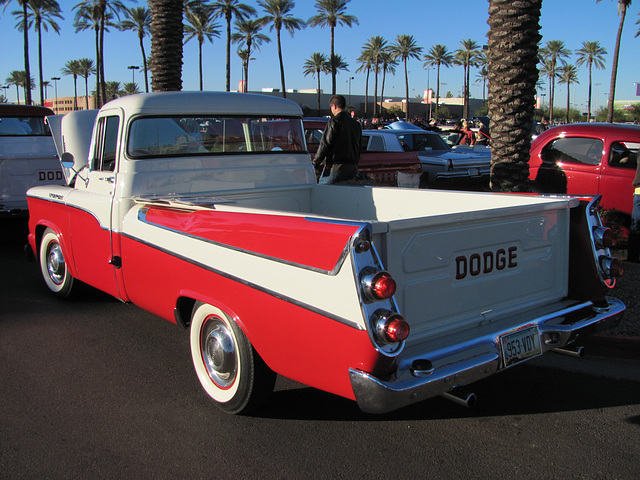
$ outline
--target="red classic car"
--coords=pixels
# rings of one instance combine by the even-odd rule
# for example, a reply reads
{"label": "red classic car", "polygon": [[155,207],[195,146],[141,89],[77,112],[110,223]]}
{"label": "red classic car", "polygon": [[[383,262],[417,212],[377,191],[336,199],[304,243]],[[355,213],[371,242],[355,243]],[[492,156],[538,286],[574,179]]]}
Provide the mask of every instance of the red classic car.
{"label": "red classic car", "polygon": [[633,190],[632,181],[636,171],[638,151],[640,144],[640,126],[616,124],[589,123],[591,124],[572,124],[555,127],[544,132],[533,141],[530,154],[530,179],[534,181],[538,191],[546,193],[587,194],[602,194],[601,206],[605,209],[614,209],[623,213],[626,218],[622,223],[627,223],[633,206]]}

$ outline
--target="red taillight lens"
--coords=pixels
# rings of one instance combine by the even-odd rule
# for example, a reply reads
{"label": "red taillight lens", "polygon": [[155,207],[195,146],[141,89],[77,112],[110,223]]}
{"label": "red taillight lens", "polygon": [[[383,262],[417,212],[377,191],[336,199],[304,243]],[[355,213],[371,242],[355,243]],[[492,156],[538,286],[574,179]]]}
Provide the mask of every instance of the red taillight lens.
{"label": "red taillight lens", "polygon": [[609,277],[621,277],[624,273],[624,264],[619,260],[615,258],[602,256],[604,257],[600,257],[600,264],[603,270],[605,275]]}
{"label": "red taillight lens", "polygon": [[407,339],[408,335],[409,337],[410,329],[409,325],[403,318],[398,315],[399,318],[394,318],[387,322],[386,328],[386,332],[387,336],[391,341],[396,342],[401,342]]}
{"label": "red taillight lens", "polygon": [[396,290],[396,283],[394,279],[388,273],[384,272],[380,272],[375,276],[374,281],[372,285],[372,291],[377,298],[382,299],[387,299],[391,297],[395,294]]}
{"label": "red taillight lens", "polygon": [[377,338],[380,342],[385,344],[402,342],[409,336],[410,330],[409,324],[406,321],[400,314],[381,309],[375,312],[375,329]]}
{"label": "red taillight lens", "polygon": [[397,286],[395,281],[390,274],[384,271],[380,271],[376,273],[371,273],[363,277],[362,281],[365,294],[371,300],[383,300],[391,298],[395,294]]}
{"label": "red taillight lens", "polygon": [[610,228],[602,227],[595,227],[593,230],[593,234],[594,238],[597,248],[613,248],[616,244],[616,238],[614,232]]}

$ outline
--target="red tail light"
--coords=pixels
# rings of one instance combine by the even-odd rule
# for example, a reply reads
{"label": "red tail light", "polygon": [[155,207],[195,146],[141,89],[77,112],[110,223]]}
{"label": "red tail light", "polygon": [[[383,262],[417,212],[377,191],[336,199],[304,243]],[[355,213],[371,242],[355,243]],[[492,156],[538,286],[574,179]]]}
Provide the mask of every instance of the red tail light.
{"label": "red tail light", "polygon": [[600,264],[603,270],[605,275],[609,277],[621,277],[624,273],[624,264],[619,260],[615,258],[602,256],[600,259]]}
{"label": "red tail light", "polygon": [[410,332],[410,326],[400,314],[381,309],[375,312],[374,315],[376,319],[374,323],[376,335],[379,341],[386,344],[391,343],[398,343],[406,340]]}
{"label": "red tail light", "polygon": [[614,232],[610,228],[602,227],[596,227],[592,229],[594,238],[597,248],[613,248],[616,244],[616,238]]}
{"label": "red tail light", "polygon": [[384,271],[379,271],[379,272],[366,275],[362,281],[365,294],[372,300],[382,300],[391,298],[395,294],[397,286],[395,281],[390,274]]}

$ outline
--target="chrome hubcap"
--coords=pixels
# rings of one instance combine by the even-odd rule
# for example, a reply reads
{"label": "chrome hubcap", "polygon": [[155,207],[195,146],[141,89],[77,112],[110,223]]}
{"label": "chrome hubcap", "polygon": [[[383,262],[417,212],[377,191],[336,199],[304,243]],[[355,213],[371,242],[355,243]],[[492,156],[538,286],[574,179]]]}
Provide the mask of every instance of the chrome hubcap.
{"label": "chrome hubcap", "polygon": [[50,246],[47,257],[47,267],[50,278],[55,284],[59,285],[63,282],[66,270],[65,262],[61,250],[60,245],[56,243]]}
{"label": "chrome hubcap", "polygon": [[220,319],[212,318],[203,325],[201,340],[201,348],[204,364],[212,381],[222,388],[228,388],[235,381],[237,370],[236,350],[232,335],[227,326]]}

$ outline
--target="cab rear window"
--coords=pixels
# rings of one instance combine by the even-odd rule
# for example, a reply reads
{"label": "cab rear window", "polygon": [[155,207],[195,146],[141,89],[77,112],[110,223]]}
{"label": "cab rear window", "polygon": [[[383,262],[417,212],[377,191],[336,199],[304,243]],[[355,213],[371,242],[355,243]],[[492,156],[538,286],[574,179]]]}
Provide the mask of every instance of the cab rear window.
{"label": "cab rear window", "polygon": [[46,125],[44,117],[22,116],[6,116],[4,117],[0,117],[0,136],[50,136],[51,134],[48,125]]}

